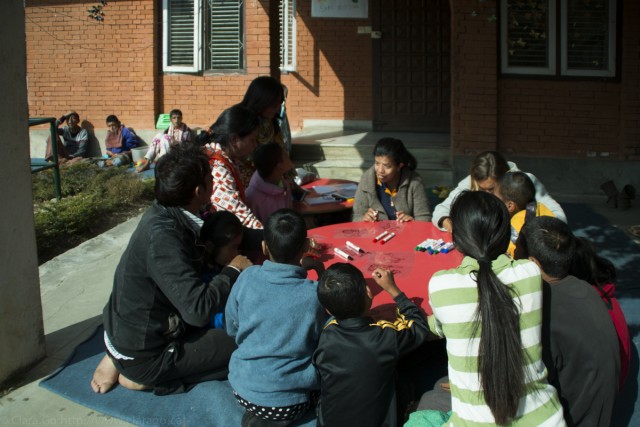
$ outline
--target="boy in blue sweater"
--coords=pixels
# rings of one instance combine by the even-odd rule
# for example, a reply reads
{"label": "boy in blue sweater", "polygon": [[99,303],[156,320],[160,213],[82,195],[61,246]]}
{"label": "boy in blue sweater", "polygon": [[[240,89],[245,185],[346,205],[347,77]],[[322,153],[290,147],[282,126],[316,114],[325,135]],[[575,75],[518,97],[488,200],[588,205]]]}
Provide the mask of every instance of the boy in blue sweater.
{"label": "boy in blue sweater", "polygon": [[316,372],[311,359],[327,316],[316,297],[317,283],[307,279],[307,270],[314,268],[320,276],[324,269],[323,264],[308,257],[303,257],[308,248],[307,232],[304,219],[299,213],[289,209],[281,209],[273,213],[268,219],[264,228],[263,252],[269,259],[261,266],[251,266],[241,274],[233,287],[226,306],[225,317],[227,333],[236,340],[238,348],[232,355],[229,367],[229,379],[237,400],[246,409],[241,426],[288,426],[315,404],[319,386]]}

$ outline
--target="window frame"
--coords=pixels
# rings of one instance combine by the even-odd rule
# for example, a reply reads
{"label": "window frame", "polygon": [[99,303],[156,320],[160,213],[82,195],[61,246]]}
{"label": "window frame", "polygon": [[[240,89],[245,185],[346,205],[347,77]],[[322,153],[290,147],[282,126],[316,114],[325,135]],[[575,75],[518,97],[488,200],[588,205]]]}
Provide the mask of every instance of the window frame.
{"label": "window frame", "polygon": [[500,0],[500,32],[499,37],[500,73],[505,76],[522,77],[550,77],[565,78],[578,77],[595,79],[602,78],[616,78],[618,67],[617,61],[618,51],[617,41],[618,31],[618,23],[617,19],[618,7],[617,0],[608,0],[609,6],[609,21],[608,30],[609,34],[608,53],[609,57],[608,70],[568,69],[567,29],[568,21],[566,0],[548,0],[548,35],[547,67],[531,67],[509,66],[508,61],[509,57],[508,52],[508,0]]}
{"label": "window frame", "polygon": [[[193,56],[193,61],[191,65],[169,65],[170,17],[170,0],[162,0],[162,71],[169,73],[197,73],[208,74],[231,73],[241,73],[246,71],[246,28],[245,24],[246,14],[246,0],[239,0],[239,7],[241,8],[239,25],[241,26],[239,33],[241,38],[239,48],[239,56],[240,68],[208,68],[208,64],[205,64],[205,56],[209,57],[204,50],[208,47],[212,37],[211,32],[206,29],[205,22],[205,18],[210,20],[210,17],[206,17],[204,12],[205,6],[204,2],[209,0],[192,0],[194,9],[194,26],[192,52]],[[206,36],[209,40],[204,40]]]}

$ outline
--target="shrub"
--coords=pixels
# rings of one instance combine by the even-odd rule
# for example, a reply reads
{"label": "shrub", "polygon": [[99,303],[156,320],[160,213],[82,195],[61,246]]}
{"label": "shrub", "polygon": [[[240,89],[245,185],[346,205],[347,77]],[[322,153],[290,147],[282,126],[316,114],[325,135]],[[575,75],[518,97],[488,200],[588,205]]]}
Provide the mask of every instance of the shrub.
{"label": "shrub", "polygon": [[61,179],[62,199],[58,201],[55,197],[53,182],[53,172],[49,170],[33,175],[34,216],[39,257],[41,262],[75,246],[127,218],[142,207],[149,205],[153,199],[153,180],[142,180],[137,174],[128,172],[125,168],[101,168],[91,163],[79,163],[68,167],[61,168]]}

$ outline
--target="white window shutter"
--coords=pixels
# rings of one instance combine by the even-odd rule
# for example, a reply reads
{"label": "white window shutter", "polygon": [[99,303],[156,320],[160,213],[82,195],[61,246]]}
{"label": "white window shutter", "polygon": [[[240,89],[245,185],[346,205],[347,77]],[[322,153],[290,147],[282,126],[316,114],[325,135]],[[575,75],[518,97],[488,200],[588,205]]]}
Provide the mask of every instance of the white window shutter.
{"label": "white window shutter", "polygon": [[296,8],[296,0],[280,0],[279,9],[280,35],[280,70],[286,72],[292,72],[296,71],[296,49],[297,43]]}
{"label": "white window shutter", "polygon": [[170,72],[197,72],[201,70],[201,34],[202,28],[201,21],[201,0],[163,0],[163,71]]}

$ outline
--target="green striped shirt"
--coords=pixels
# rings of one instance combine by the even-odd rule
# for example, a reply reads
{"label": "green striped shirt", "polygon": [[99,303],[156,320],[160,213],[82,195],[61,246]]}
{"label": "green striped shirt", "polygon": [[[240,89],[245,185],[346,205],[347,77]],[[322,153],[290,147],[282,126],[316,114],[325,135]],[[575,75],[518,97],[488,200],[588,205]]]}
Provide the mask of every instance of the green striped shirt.
{"label": "green striped shirt", "polygon": [[[433,313],[429,318],[429,326],[434,333],[447,338],[448,367],[452,398],[452,416],[447,425],[474,426],[486,426],[495,425],[494,417],[484,399],[478,371],[479,336],[473,336],[473,323],[478,307],[478,294],[474,271],[478,271],[478,262],[473,258],[465,257],[458,268],[437,272],[429,282],[429,298]],[[523,349],[526,354],[527,365],[523,367],[527,372],[527,394],[522,397],[516,418],[510,426],[564,426],[563,412],[555,388],[547,383],[547,372],[542,360],[541,332],[542,314],[542,286],[541,273],[536,264],[527,260],[514,261],[503,255],[492,262],[492,268],[502,283],[507,284],[520,311],[520,331]]]}

